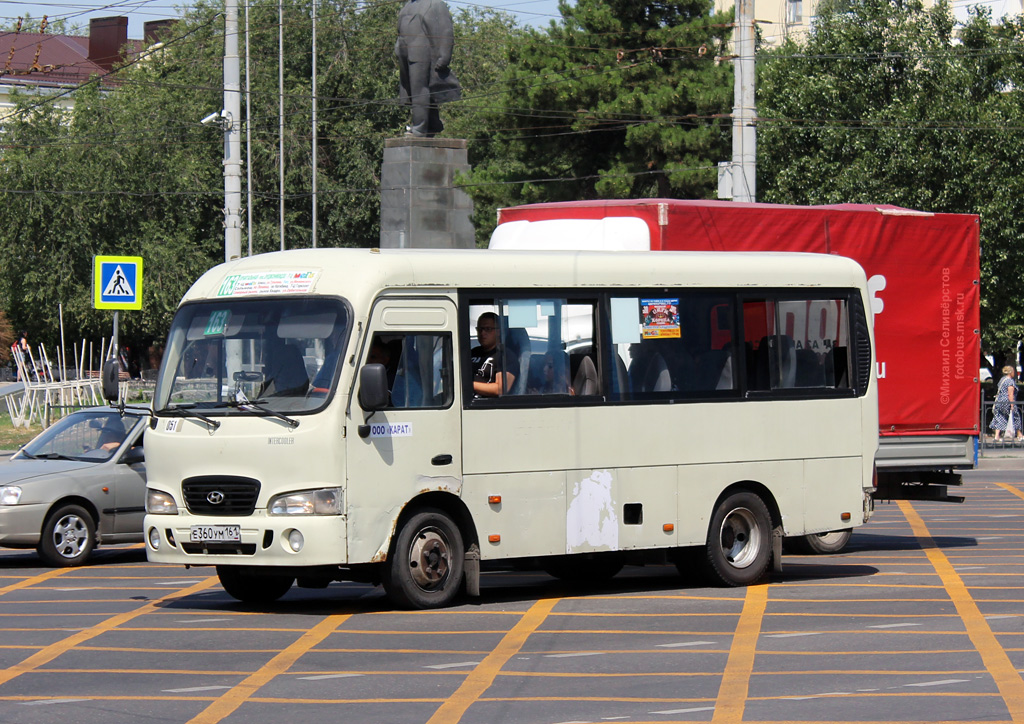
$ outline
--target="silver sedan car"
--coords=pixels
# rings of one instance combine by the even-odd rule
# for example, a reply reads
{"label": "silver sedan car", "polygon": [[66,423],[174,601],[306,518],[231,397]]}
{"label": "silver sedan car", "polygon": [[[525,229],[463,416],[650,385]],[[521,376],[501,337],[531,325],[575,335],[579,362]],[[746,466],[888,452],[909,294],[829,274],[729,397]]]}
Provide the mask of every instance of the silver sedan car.
{"label": "silver sedan car", "polygon": [[0,548],[35,548],[45,561],[54,566],[74,566],[83,563],[98,543],[142,542],[146,483],[145,465],[142,443],[148,416],[142,411],[125,410],[124,417],[110,407],[96,407],[71,413],[48,428],[6,461],[0,462]]}

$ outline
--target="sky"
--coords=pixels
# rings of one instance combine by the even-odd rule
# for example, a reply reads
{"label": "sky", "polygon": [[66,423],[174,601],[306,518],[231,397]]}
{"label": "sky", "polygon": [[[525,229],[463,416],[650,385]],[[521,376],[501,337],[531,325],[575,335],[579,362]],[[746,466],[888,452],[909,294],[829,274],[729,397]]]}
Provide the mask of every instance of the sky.
{"label": "sky", "polygon": [[[90,18],[123,15],[129,17],[129,37],[135,39],[143,38],[143,24],[148,21],[178,17],[178,8],[185,4],[182,0],[96,0],[73,3],[47,2],[32,4],[0,0],[0,25],[7,25],[15,19],[26,14],[39,21],[45,14],[49,19],[66,18],[70,24],[86,28]],[[475,2],[460,0],[446,0],[453,11],[462,7],[476,6],[498,9],[513,13],[522,25],[546,26],[549,20],[558,18],[557,0],[479,0]]]}

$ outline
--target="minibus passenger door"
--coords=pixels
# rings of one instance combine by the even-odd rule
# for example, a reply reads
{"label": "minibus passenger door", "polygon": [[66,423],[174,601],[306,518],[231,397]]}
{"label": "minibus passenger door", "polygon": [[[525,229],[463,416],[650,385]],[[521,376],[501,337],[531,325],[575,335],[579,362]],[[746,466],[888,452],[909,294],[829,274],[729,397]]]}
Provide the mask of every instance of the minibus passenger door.
{"label": "minibus passenger door", "polygon": [[381,364],[386,373],[390,401],[381,410],[364,410],[360,403],[360,389],[364,379],[369,385],[372,375],[357,374],[347,434],[347,462],[349,534],[349,562],[354,563],[381,560],[396,517],[412,498],[435,491],[460,497],[462,476],[461,437],[461,401],[453,343],[457,315],[455,305],[448,299],[401,300],[379,301],[372,310],[368,334],[357,356],[359,373],[368,364]]}

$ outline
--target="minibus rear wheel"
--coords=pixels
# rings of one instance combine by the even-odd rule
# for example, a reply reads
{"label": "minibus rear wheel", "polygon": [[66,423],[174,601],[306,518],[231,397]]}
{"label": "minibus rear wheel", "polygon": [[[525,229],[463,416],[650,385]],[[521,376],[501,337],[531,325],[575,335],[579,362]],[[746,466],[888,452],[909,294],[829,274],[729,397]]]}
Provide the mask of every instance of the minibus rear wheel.
{"label": "minibus rear wheel", "polygon": [[288,576],[266,575],[257,575],[241,570],[236,566],[216,566],[219,580],[222,586],[230,596],[242,602],[250,604],[265,604],[274,602],[283,596],[292,586],[295,579]]}
{"label": "minibus rear wheel", "polygon": [[402,607],[417,609],[439,608],[452,604],[459,591],[463,580],[465,551],[462,536],[458,527],[442,510],[425,508],[411,516],[401,528],[395,540],[392,553],[386,563],[382,582],[387,593],[393,602]]}
{"label": "minibus rear wheel", "polygon": [[827,532],[794,537],[785,541],[786,546],[794,552],[811,555],[819,555],[839,553],[845,548],[852,535],[852,528]]}
{"label": "minibus rear wheel", "polygon": [[743,586],[753,584],[762,578],[770,562],[772,550],[772,530],[770,514],[762,499],[750,491],[740,491],[727,496],[716,508],[712,517],[706,543],[705,570],[712,578],[728,586]]}

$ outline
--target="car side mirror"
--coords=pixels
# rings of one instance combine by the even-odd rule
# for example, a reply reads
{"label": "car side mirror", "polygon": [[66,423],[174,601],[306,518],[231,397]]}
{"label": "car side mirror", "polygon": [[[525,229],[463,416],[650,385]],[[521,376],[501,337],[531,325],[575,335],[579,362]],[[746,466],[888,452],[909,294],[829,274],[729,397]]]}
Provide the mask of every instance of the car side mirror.
{"label": "car side mirror", "polygon": [[145,461],[144,448],[138,445],[129,449],[121,458],[120,462],[121,464],[132,465],[144,462]]}
{"label": "car side mirror", "polygon": [[388,406],[390,399],[386,368],[381,364],[372,363],[364,365],[360,372],[360,388],[358,396],[360,406],[366,411],[371,413],[384,408]]}
{"label": "car side mirror", "polygon": [[110,402],[116,402],[120,395],[119,382],[120,368],[117,359],[111,359],[106,361],[103,365],[101,373],[103,397]]}

